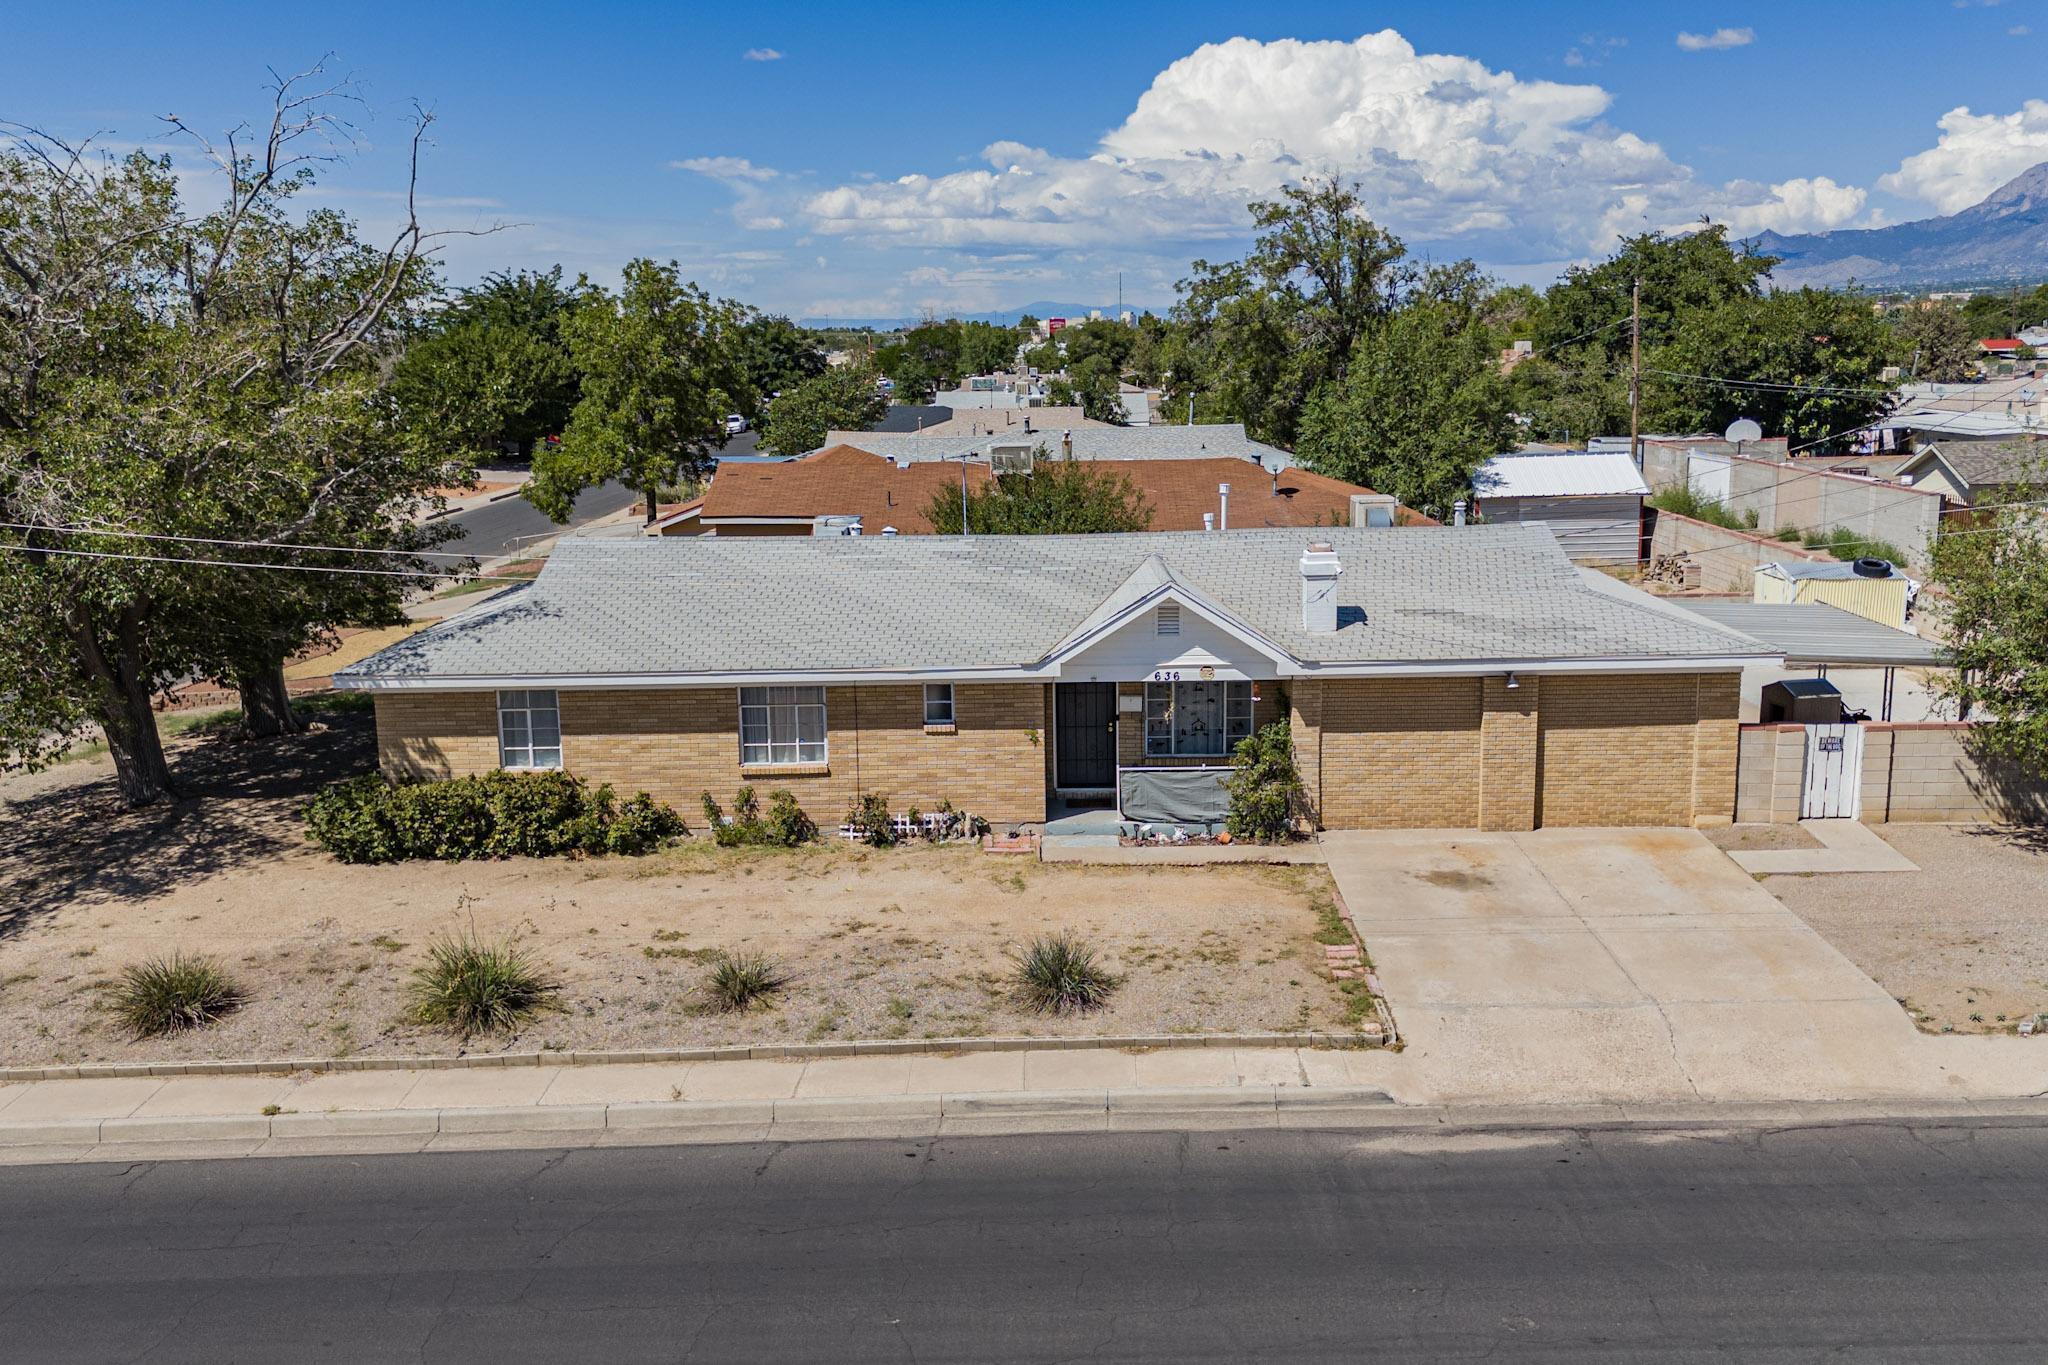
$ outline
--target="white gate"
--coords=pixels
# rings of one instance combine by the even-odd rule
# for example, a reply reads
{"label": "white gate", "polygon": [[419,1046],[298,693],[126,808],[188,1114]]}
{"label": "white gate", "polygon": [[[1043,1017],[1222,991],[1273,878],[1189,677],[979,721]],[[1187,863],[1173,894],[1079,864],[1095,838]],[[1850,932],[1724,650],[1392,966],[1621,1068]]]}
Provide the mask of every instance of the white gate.
{"label": "white gate", "polygon": [[1856,724],[1810,724],[1805,726],[1806,742],[1804,774],[1800,818],[1859,818],[1863,733]]}
{"label": "white gate", "polygon": [[1732,486],[1730,461],[1689,450],[1687,460],[1688,484],[1691,492],[1698,498],[1725,504],[1730,499]]}

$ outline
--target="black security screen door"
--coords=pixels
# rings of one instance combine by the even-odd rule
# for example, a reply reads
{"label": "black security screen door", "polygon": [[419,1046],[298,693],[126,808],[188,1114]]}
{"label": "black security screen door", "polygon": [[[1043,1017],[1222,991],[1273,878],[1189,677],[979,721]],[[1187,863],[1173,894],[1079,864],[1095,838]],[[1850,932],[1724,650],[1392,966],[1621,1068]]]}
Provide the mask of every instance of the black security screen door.
{"label": "black security screen door", "polygon": [[1113,787],[1116,779],[1116,686],[1112,683],[1059,683],[1055,685],[1056,784],[1064,789]]}

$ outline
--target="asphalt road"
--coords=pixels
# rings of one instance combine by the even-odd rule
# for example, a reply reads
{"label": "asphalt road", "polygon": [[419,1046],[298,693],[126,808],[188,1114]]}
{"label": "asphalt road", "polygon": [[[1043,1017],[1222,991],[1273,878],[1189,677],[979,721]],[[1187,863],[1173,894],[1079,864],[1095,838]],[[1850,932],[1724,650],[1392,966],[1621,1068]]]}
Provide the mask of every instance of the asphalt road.
{"label": "asphalt road", "polygon": [[[565,527],[551,522],[522,497],[507,498],[445,519],[465,532],[445,546],[487,560],[513,553],[537,540],[589,522],[636,503],[637,495],[620,483],[611,482],[586,490],[573,502],[571,521]],[[758,434],[751,430],[731,438],[721,455],[751,455],[757,452]]]}
{"label": "asphalt road", "polygon": [[2047,1358],[2048,1126],[1959,1123],[1707,1134],[1143,1134],[0,1168],[0,1358],[27,1361],[1273,1361],[1466,1359],[1568,1361],[2037,1361]]}

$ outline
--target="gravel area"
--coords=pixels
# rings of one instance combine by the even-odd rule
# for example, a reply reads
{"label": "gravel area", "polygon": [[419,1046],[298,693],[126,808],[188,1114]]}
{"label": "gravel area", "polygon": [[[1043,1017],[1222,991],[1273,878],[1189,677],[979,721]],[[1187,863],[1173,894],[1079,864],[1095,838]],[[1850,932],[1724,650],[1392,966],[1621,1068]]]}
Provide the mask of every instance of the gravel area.
{"label": "gravel area", "polygon": [[[174,770],[189,800],[131,813],[115,803],[104,758],[0,783],[0,1063],[453,1053],[455,1041],[404,1021],[405,987],[428,942],[457,933],[518,940],[560,981],[559,1006],[513,1036],[473,1041],[464,1051],[626,1048],[936,1036],[1130,1034],[1346,1027],[1348,1000],[1327,977],[1315,936],[1334,890],[1322,867],[1113,868],[1046,864],[961,846],[921,846],[884,852],[832,845],[797,851],[721,850],[696,842],[645,859],[541,860],[348,868],[305,842],[296,815],[306,793],[369,762],[368,717],[342,714],[308,735],[269,744],[212,739],[174,745]],[[105,1008],[107,988],[125,965],[177,949],[217,956],[249,997],[241,1009],[210,1029],[146,1043],[124,1037]],[[1009,953],[1052,928],[1077,931],[1124,980],[1106,1009],[1079,1018],[1039,1017],[1012,998]],[[789,971],[789,983],[774,1006],[739,1016],[706,1012],[699,988],[714,953],[763,951]]]}
{"label": "gravel area", "polygon": [[1885,825],[1872,828],[1920,868],[1920,872],[1768,877],[1765,886],[1908,1008],[1922,1028],[1932,1032],[1989,1033],[2012,1031],[2021,1018],[2048,1011],[2048,831],[1936,825]]}
{"label": "gravel area", "polygon": [[1746,852],[1809,849],[1822,847],[1819,841],[1796,824],[1740,824],[1703,829],[1702,833],[1718,847],[1727,852]]}

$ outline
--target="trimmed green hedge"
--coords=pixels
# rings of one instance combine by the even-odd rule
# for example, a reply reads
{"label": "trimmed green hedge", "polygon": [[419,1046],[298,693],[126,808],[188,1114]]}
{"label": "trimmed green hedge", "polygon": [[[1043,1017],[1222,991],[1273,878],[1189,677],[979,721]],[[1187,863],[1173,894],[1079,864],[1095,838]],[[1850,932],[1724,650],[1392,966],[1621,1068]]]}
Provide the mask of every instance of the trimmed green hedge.
{"label": "trimmed green hedge", "polygon": [[642,793],[620,805],[608,784],[593,789],[565,772],[493,772],[477,776],[394,786],[373,775],[332,784],[312,799],[305,816],[310,836],[344,863],[384,863],[420,859],[455,860],[573,854],[645,854],[687,833],[683,819],[671,808]]}

